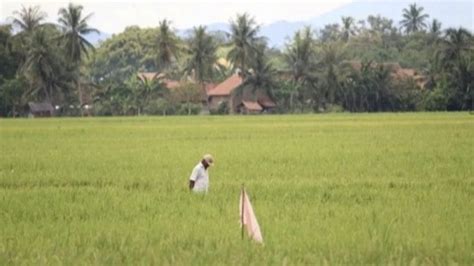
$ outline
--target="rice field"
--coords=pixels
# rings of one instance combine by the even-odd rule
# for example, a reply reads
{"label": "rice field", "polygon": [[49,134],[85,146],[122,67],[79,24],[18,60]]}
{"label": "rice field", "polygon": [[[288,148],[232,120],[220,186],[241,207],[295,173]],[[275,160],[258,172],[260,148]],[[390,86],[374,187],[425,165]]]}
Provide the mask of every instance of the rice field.
{"label": "rice field", "polygon": [[[74,118],[0,120],[0,265],[262,265],[320,265],[358,264],[427,265],[474,265],[474,116],[467,113],[409,113],[405,114],[346,114],[277,116]],[[240,235],[238,203],[241,184],[245,184],[261,227],[265,244],[259,245]],[[190,193],[187,186],[190,173],[203,154],[208,152],[214,155],[215,165],[210,171],[210,192],[204,196]]]}

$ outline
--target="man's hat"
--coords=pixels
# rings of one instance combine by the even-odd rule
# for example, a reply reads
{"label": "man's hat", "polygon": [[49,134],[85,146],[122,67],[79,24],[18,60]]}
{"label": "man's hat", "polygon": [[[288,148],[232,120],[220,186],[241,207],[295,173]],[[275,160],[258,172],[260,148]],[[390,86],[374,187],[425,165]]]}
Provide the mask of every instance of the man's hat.
{"label": "man's hat", "polygon": [[208,165],[212,166],[214,164],[214,160],[211,154],[205,154],[203,157],[203,158],[207,163]]}

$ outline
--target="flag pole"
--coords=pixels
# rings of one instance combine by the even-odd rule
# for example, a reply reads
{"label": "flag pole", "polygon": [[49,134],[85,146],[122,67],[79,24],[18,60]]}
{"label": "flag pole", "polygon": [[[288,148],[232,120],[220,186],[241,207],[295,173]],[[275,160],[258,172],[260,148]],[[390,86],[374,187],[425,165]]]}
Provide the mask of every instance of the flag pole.
{"label": "flag pole", "polygon": [[244,190],[244,184],[242,184],[241,191],[241,235],[242,241],[244,238],[244,199],[245,195]]}

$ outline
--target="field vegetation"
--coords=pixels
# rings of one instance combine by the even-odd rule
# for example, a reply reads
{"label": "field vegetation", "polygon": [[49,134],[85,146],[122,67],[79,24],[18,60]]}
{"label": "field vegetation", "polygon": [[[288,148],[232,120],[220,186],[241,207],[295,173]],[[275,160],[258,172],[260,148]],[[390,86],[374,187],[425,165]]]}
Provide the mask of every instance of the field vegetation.
{"label": "field vegetation", "polygon": [[[229,265],[368,264],[423,265],[474,264],[474,117],[466,113],[414,114],[360,114],[239,117],[234,116],[89,118],[83,119],[72,118],[36,120],[0,120],[0,264],[60,265],[83,264]],[[246,186],[262,229],[265,244],[261,246],[239,236],[238,209],[239,190],[242,183]],[[207,151],[214,155],[217,164],[210,171],[211,182],[210,193],[205,196],[191,194],[187,188],[187,181],[192,168]]]}

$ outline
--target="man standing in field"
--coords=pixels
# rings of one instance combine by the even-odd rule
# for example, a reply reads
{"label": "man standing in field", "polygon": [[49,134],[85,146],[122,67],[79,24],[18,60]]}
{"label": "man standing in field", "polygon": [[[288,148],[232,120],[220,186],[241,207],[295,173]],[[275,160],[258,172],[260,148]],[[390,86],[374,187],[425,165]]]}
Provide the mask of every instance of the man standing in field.
{"label": "man standing in field", "polygon": [[211,165],[212,166],[214,161],[212,155],[208,154],[205,154],[202,159],[194,168],[189,179],[189,189],[194,192],[203,193],[201,192],[207,193],[209,184],[209,180],[208,169]]}

